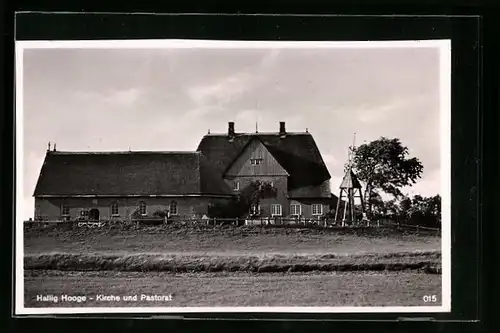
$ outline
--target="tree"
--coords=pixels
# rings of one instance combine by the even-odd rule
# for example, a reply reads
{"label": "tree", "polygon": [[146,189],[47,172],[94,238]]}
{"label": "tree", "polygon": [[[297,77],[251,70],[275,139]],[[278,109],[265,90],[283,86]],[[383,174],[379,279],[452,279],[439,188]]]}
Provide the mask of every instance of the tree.
{"label": "tree", "polygon": [[411,200],[411,208],[409,209],[409,213],[408,222],[415,225],[435,227],[441,225],[441,199],[440,195],[429,197],[423,197],[419,195],[415,195]]}
{"label": "tree", "polygon": [[353,167],[360,181],[365,182],[365,209],[370,215],[372,212],[372,208],[374,193],[381,191],[391,195],[397,199],[402,196],[401,187],[414,185],[421,176],[423,169],[422,163],[416,157],[408,158],[408,147],[403,146],[398,138],[390,139],[383,137],[379,139],[362,145],[354,149],[353,160]]}
{"label": "tree", "polygon": [[441,224],[441,197],[438,195],[430,197],[423,197],[420,195],[416,195],[412,198],[402,195],[399,200],[391,200],[384,202],[384,209],[385,213],[396,221],[407,224],[431,227],[439,227]]}
{"label": "tree", "polygon": [[237,218],[245,216],[250,212],[252,206],[259,205],[261,199],[275,197],[277,193],[276,189],[268,182],[257,180],[253,181],[240,191],[239,195],[226,203],[218,203],[212,204],[209,208],[208,214],[210,217],[231,218]]}
{"label": "tree", "polygon": [[372,192],[370,201],[372,205],[372,217],[378,217],[385,216],[387,213],[387,208],[382,198],[379,193],[373,192]]}

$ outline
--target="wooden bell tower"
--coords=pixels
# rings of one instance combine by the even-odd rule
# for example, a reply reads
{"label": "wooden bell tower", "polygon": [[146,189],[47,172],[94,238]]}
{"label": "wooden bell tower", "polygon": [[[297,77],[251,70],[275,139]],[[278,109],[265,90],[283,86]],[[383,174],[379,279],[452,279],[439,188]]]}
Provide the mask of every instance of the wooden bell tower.
{"label": "wooden bell tower", "polygon": [[340,210],[343,198],[345,198],[343,210],[343,215],[341,221],[341,225],[344,226],[348,223],[352,225],[359,225],[355,210],[356,204],[360,204],[363,220],[367,220],[364,208],[364,202],[362,192],[362,187],[357,177],[353,171],[353,156],[355,147],[353,140],[353,144],[350,148],[349,146],[348,161],[345,167],[345,174],[341,183],[335,215],[335,222],[339,221],[340,217]]}

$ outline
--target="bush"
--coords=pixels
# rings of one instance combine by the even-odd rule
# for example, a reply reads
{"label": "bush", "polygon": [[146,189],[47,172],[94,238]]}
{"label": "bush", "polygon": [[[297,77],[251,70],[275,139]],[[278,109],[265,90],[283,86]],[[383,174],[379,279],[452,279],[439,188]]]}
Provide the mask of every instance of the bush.
{"label": "bush", "polygon": [[139,209],[136,209],[132,212],[131,217],[133,219],[137,219],[141,217],[140,212],[139,214]]}
{"label": "bush", "polygon": [[158,210],[153,213],[153,217],[165,218],[168,217],[168,211],[167,211]]}

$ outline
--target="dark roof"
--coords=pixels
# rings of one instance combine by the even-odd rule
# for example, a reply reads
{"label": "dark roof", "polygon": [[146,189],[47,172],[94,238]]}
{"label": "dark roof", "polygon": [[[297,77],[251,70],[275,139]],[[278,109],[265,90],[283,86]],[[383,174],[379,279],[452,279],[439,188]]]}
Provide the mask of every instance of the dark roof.
{"label": "dark roof", "polygon": [[197,152],[62,152],[48,151],[35,189],[34,196],[45,195],[184,195],[191,194],[222,195],[233,194],[228,185],[221,178],[216,177],[202,154]]}
{"label": "dark roof", "polygon": [[287,133],[285,137],[280,137],[279,133],[236,133],[232,140],[225,134],[213,134],[205,135],[201,141],[197,150],[203,153],[207,161],[221,177],[243,150],[250,141],[254,139],[260,140],[290,176],[289,181],[289,197],[330,197],[330,188],[326,182],[331,177],[311,133]]}
{"label": "dark roof", "polygon": [[349,169],[344,176],[342,182],[339,188],[346,189],[352,188],[361,189],[361,185],[357,177],[353,171]]}

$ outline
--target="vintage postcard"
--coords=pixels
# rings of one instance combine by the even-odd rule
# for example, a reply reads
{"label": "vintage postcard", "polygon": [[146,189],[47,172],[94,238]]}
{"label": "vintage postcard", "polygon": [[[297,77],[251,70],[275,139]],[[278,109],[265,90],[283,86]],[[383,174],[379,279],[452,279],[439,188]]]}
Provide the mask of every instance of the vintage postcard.
{"label": "vintage postcard", "polygon": [[22,41],[16,43],[16,314],[97,313],[280,312],[308,313],[417,312],[451,312],[450,131],[451,49],[449,40],[361,42],[206,41],[196,40]]}

